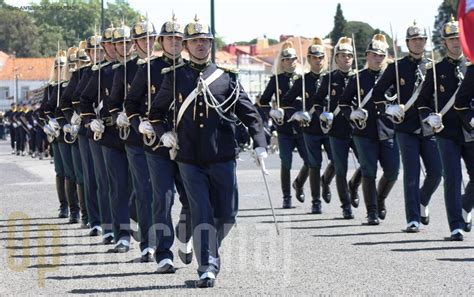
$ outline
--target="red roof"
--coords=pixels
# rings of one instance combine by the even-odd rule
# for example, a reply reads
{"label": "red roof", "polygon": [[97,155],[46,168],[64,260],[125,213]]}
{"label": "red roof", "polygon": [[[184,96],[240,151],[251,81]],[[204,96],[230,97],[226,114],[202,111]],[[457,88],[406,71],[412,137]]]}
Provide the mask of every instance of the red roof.
{"label": "red roof", "polygon": [[[10,56],[6,60],[0,72],[0,80],[12,80],[15,72],[19,74],[19,79],[22,80],[45,81],[49,79],[50,73],[54,58],[14,58]],[[2,54],[7,55],[1,52],[0,56],[0,60],[2,58]]]}

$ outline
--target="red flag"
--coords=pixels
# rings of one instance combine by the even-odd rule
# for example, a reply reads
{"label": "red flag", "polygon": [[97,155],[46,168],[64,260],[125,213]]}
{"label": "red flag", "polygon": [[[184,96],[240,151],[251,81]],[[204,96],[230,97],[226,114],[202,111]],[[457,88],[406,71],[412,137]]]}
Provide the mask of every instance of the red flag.
{"label": "red flag", "polygon": [[461,0],[459,4],[458,11],[459,22],[460,32],[460,39],[462,46],[464,54],[471,62],[474,62],[474,0]]}

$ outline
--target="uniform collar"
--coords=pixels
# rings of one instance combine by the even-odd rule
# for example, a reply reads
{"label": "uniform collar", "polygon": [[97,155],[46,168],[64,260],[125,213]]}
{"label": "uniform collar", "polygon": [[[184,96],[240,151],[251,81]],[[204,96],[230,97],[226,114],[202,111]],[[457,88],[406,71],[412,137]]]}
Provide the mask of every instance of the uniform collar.
{"label": "uniform collar", "polygon": [[175,65],[181,64],[183,60],[182,61],[182,57],[180,56],[173,60],[173,59],[165,55],[162,56],[163,61],[170,65],[174,65],[173,64],[174,61]]}
{"label": "uniform collar", "polygon": [[381,70],[373,70],[369,68],[367,68],[367,71],[372,74],[376,75],[380,74]]}
{"label": "uniform collar", "polygon": [[419,64],[422,62],[423,58],[424,57],[422,57],[418,59],[414,58],[412,55],[408,55],[408,60],[418,65]]}
{"label": "uniform collar", "polygon": [[191,68],[195,69],[196,70],[201,71],[205,69],[206,68],[211,65],[212,62],[210,60],[202,64],[198,64],[194,62],[191,61],[189,64]]}
{"label": "uniform collar", "polygon": [[450,56],[446,56],[447,61],[452,64],[456,66],[459,66],[464,59],[463,60],[463,56],[461,56],[457,59],[451,58]]}
{"label": "uniform collar", "polygon": [[284,72],[282,74],[288,77],[291,77],[296,73],[292,72],[294,73]]}

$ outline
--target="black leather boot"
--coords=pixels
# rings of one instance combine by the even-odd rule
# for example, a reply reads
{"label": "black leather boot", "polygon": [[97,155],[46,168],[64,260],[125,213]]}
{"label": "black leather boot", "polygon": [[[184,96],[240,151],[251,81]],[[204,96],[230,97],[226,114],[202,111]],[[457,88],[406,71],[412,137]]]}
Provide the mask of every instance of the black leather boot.
{"label": "black leather boot", "polygon": [[325,171],[321,177],[322,195],[323,200],[327,203],[330,203],[331,199],[331,197],[330,184],[335,175],[335,168],[332,162],[330,162],[326,168]]}
{"label": "black leather boot", "polygon": [[345,177],[343,176],[336,176],[336,184],[338,193],[341,203],[341,207],[343,210],[343,215],[344,219],[353,219],[354,217],[352,213],[351,204],[350,198],[349,195],[348,185]]}
{"label": "black leather boot", "polygon": [[465,224],[464,231],[466,232],[470,232],[472,229],[472,213],[471,215],[472,209],[472,203],[468,200],[470,200],[468,196],[468,195],[465,194],[461,196],[462,202],[462,213]]}
{"label": "black leather boot", "polygon": [[65,178],[62,176],[56,176],[56,186],[60,207],[58,217],[61,218],[66,218],[69,216],[68,205],[66,194],[65,183]]}
{"label": "black leather boot", "polygon": [[282,167],[280,172],[282,193],[283,193],[283,203],[282,207],[287,209],[288,208],[292,208],[291,195],[291,173],[289,169],[286,169]]}
{"label": "black leather boot", "polygon": [[360,166],[354,173],[348,184],[349,189],[349,193],[352,206],[356,208],[359,206],[359,201],[358,189],[361,183],[362,178]]}
{"label": "black leather boot", "polygon": [[378,217],[383,220],[384,220],[386,216],[386,212],[385,201],[394,185],[396,181],[389,181],[383,176],[382,176],[379,181],[377,189],[377,197],[378,213]]}
{"label": "black leather boot", "polygon": [[364,199],[367,211],[367,225],[379,225],[378,215],[377,208],[377,200],[376,185],[375,178],[369,177],[362,177],[362,187]]}
{"label": "black leather boot", "polygon": [[302,203],[305,201],[304,186],[305,183],[308,177],[309,172],[309,168],[305,165],[303,165],[299,172],[298,176],[297,177],[292,184],[292,186],[295,191],[295,195],[296,199]]}
{"label": "black leather boot", "polygon": [[65,182],[66,197],[67,197],[70,212],[70,216],[69,223],[74,224],[79,222],[80,216],[80,210],[78,198],[77,193],[77,189],[75,181],[66,179]]}
{"label": "black leather boot", "polygon": [[312,206],[311,213],[314,214],[320,214],[322,213],[321,206],[320,191],[321,193],[320,182],[320,169],[318,168],[309,168],[309,177],[310,185],[312,200]]}
{"label": "black leather boot", "polygon": [[88,221],[88,217],[85,199],[84,192],[84,184],[77,184],[76,186],[77,190],[77,194],[79,202],[81,217],[81,228],[87,228]]}

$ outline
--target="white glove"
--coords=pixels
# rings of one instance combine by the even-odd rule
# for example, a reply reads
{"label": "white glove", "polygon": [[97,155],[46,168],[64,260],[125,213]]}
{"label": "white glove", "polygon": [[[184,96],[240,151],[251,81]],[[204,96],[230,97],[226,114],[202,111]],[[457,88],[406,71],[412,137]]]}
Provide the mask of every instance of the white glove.
{"label": "white glove", "polygon": [[102,121],[103,120],[95,119],[91,121],[90,128],[93,132],[102,134],[105,130],[105,127]]}
{"label": "white glove", "polygon": [[474,116],[472,119],[471,117],[470,125],[473,129],[474,127]]}
{"label": "white glove", "polygon": [[284,110],[281,108],[277,108],[279,109],[271,109],[269,114],[270,116],[271,117],[277,121],[279,121],[283,120],[284,116]]}
{"label": "white glove", "polygon": [[51,128],[55,130],[60,130],[60,126],[56,119],[55,118],[51,118],[48,123]]}
{"label": "white glove", "polygon": [[33,120],[34,127],[35,126],[39,125],[38,124],[37,120]]}
{"label": "white glove", "polygon": [[268,154],[265,148],[263,147],[256,147],[254,151],[254,155],[255,161],[258,167],[262,167],[264,174],[268,174],[268,173],[265,167],[264,159],[268,157]]}
{"label": "white glove", "polygon": [[117,126],[120,127],[126,127],[130,126],[130,122],[125,112],[120,112],[118,115],[116,122]]}
{"label": "white glove", "polygon": [[63,127],[63,132],[66,133],[71,133],[71,127],[73,127],[69,124],[65,124]]}
{"label": "white glove", "polygon": [[82,118],[75,112],[74,112],[71,118],[71,125],[80,125],[80,124],[82,120]]}
{"label": "white glove", "polygon": [[73,135],[77,135],[79,131],[79,125],[71,125],[71,129],[70,133]]}
{"label": "white glove", "polygon": [[368,117],[368,111],[362,108],[358,108],[354,110],[353,110],[350,115],[350,120],[355,121],[366,121]]}
{"label": "white glove", "polygon": [[301,120],[308,123],[311,122],[312,117],[311,116],[309,112],[305,111],[306,112],[302,112],[301,115]]}
{"label": "white glove", "polygon": [[334,118],[334,114],[331,112],[322,112],[320,116],[320,120],[326,123],[330,123],[332,122]]}
{"label": "white glove", "polygon": [[163,146],[173,148],[177,147],[177,141],[176,134],[172,132],[166,132],[161,136],[160,140],[163,144]]}
{"label": "white glove", "polygon": [[434,114],[431,114],[426,118],[422,121],[424,122],[431,126],[434,129],[439,129],[442,125],[442,121],[441,114],[437,113],[432,113]]}
{"label": "white glove", "polygon": [[46,134],[49,136],[53,136],[55,135],[54,131],[50,126],[49,124],[45,124],[43,128],[43,130],[45,133]]}
{"label": "white glove", "polygon": [[15,128],[19,127],[17,126],[19,125],[15,122],[13,122],[12,126]]}
{"label": "white glove", "polygon": [[390,116],[398,118],[403,118],[405,113],[402,105],[394,104],[388,104],[386,107],[385,113]]}
{"label": "white glove", "polygon": [[32,125],[31,124],[27,124],[27,128],[31,130],[32,129]]}
{"label": "white glove", "polygon": [[292,115],[288,121],[288,122],[295,121],[299,122],[302,121],[302,111],[297,111],[299,112],[296,112]]}
{"label": "white glove", "polygon": [[141,121],[141,122],[138,129],[139,129],[139,132],[149,137],[150,139],[155,133],[153,127],[149,121]]}

